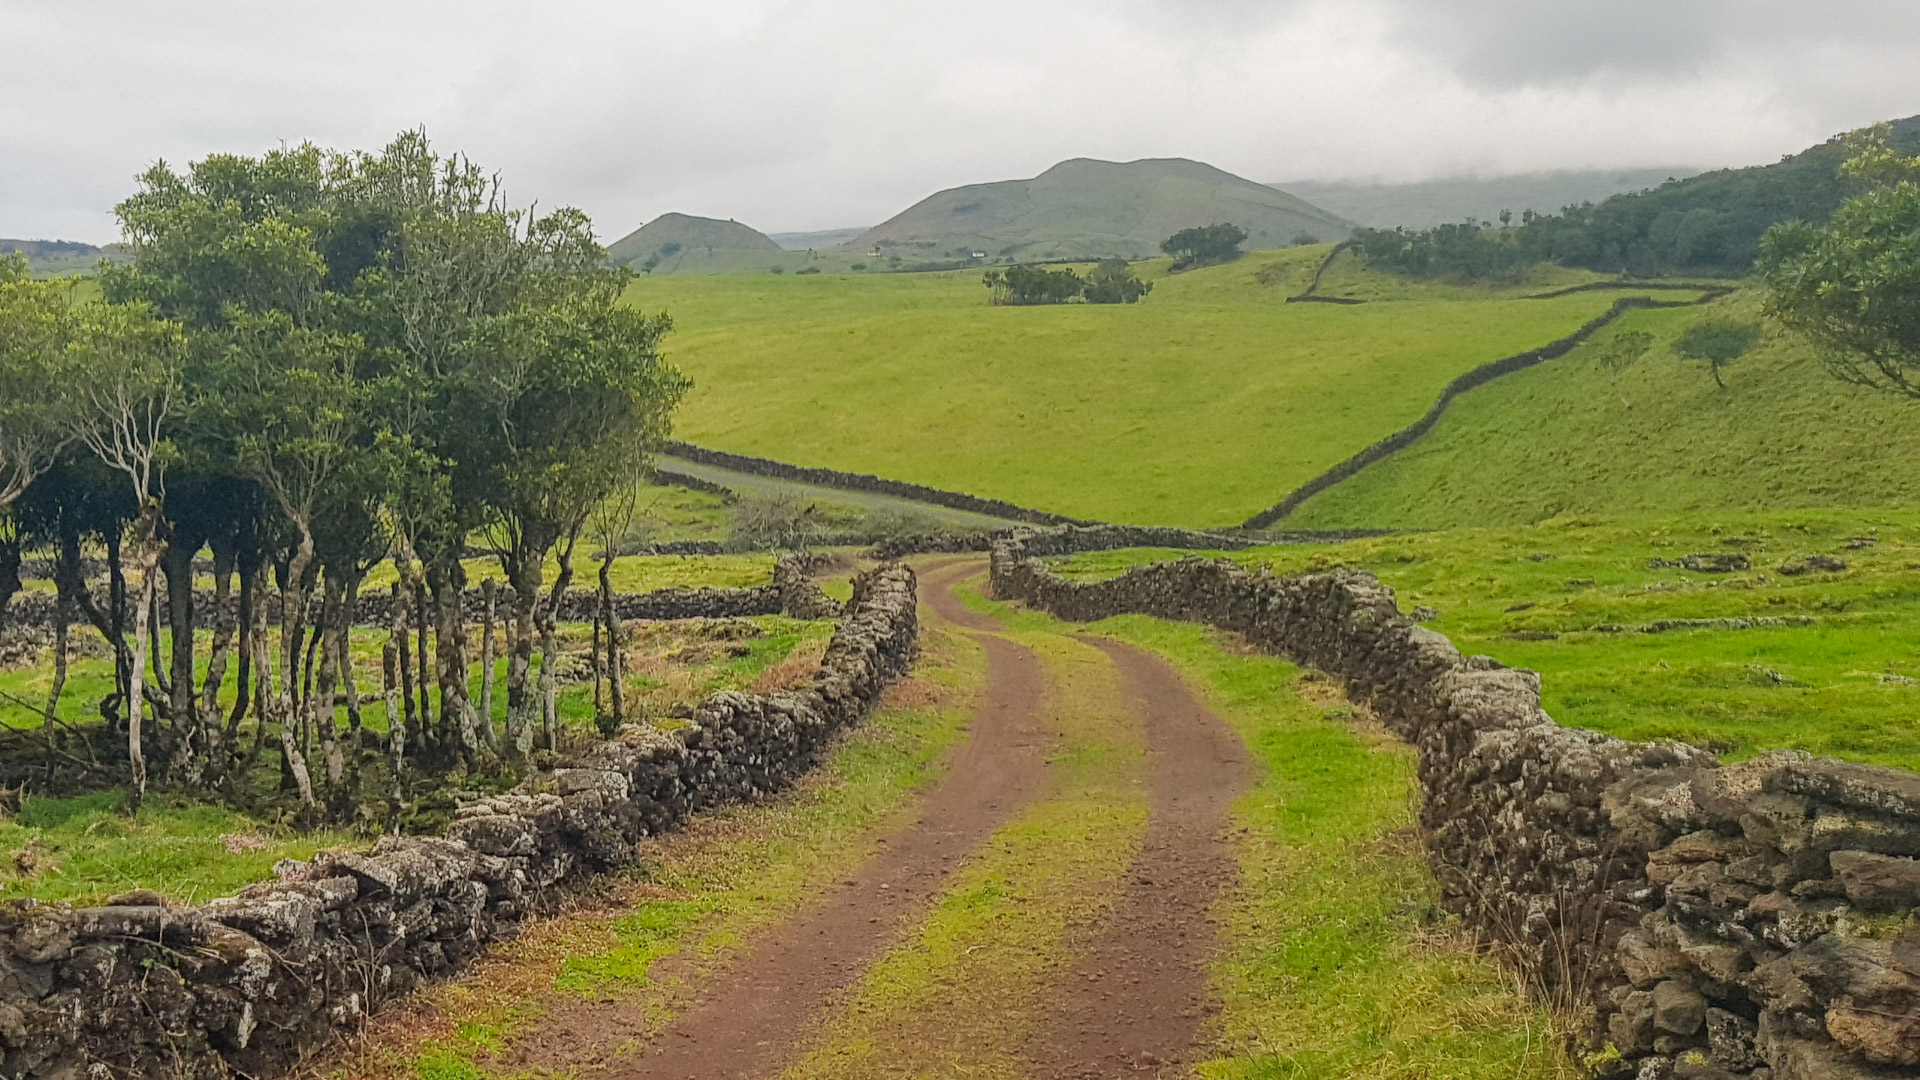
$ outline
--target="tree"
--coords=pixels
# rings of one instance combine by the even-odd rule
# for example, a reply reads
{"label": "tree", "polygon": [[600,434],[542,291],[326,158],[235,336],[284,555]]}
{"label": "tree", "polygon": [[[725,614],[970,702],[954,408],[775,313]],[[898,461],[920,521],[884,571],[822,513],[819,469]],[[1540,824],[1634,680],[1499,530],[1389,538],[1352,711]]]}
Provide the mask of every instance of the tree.
{"label": "tree", "polygon": [[130,779],[129,810],[137,814],[147,785],[143,716],[145,712],[144,678],[163,521],[164,471],[172,451],[164,426],[180,389],[182,343],[177,326],[152,318],[147,310],[134,304],[94,308],[80,329],[75,347],[80,359],[75,375],[84,403],[77,427],[78,438],[100,459],[124,478],[139,509],[133,530],[136,598],[134,615],[135,645],[127,694]]}
{"label": "tree", "polygon": [[1903,157],[1890,148],[1884,128],[1856,134],[1844,173],[1871,188],[1843,203],[1827,224],[1819,226],[1796,222],[1775,226],[1763,239],[1761,269],[1767,292],[1765,312],[1813,342],[1829,370],[1843,380],[1920,398],[1920,157]]}
{"label": "tree", "polygon": [[1175,233],[1160,244],[1163,253],[1173,256],[1176,270],[1225,262],[1239,257],[1239,245],[1247,239],[1248,233],[1239,227],[1228,223],[1217,223],[1212,225],[1187,228]]}
{"label": "tree", "polygon": [[1084,283],[1083,296],[1088,303],[1109,304],[1137,302],[1152,290],[1152,284],[1138,279],[1125,259],[1102,260],[1088,275]]}
{"label": "tree", "polygon": [[68,390],[73,386],[67,351],[74,329],[73,298],[68,283],[32,281],[24,255],[13,254],[0,257],[0,517],[50,464],[69,437],[72,415]]}
{"label": "tree", "polygon": [[1647,331],[1630,330],[1619,332],[1596,350],[1599,364],[1608,371],[1611,384],[1625,406],[1631,408],[1632,404],[1619,389],[1619,375],[1635,363],[1651,349],[1655,337]]}
{"label": "tree", "polygon": [[1022,306],[1066,303],[1081,296],[1086,284],[1072,269],[1049,270],[1041,266],[1017,265],[1000,270],[989,270],[983,276],[983,282],[992,292],[992,304]]}
{"label": "tree", "polygon": [[70,437],[73,418],[69,346],[75,330],[71,288],[68,284],[32,281],[24,255],[0,256],[0,618],[20,585],[21,538],[10,508],[51,465]]}
{"label": "tree", "polygon": [[[361,708],[347,645],[361,579],[389,556],[399,570],[387,666],[393,811],[404,806],[403,768],[493,767],[494,728],[469,704],[463,556],[487,527],[515,537],[501,552],[519,586],[514,650],[523,663],[514,702],[521,726],[543,706],[552,744],[555,597],[571,578],[570,548],[589,510],[646,466],[687,383],[658,353],[669,322],[619,305],[630,272],[608,268],[585,215],[568,208],[541,215],[506,205],[498,180],[461,155],[439,155],[420,132],[404,132],[379,152],[332,153],[311,146],[150,169],[118,209],[134,260],[102,274],[103,303],[82,305],[6,265],[0,285],[0,478],[19,473],[35,542],[55,544],[62,611],[76,610],[112,643],[118,677],[100,712],[116,726],[125,703],[133,806],[153,775],[195,786],[224,782],[239,797],[276,730],[283,790],[339,819],[357,803]],[[196,661],[196,560],[211,545],[216,603],[204,685]],[[110,587],[103,612],[81,579],[81,543],[94,535],[105,543]],[[543,700],[527,693],[525,668],[535,636],[543,638]],[[558,543],[562,571],[543,607],[541,565]],[[279,664],[269,663],[268,614],[280,613]],[[238,683],[224,724],[214,717],[228,676]],[[239,570],[238,615],[227,614],[230,576]],[[344,687],[346,750],[341,749],[336,687]],[[250,751],[239,735],[249,713],[254,719]],[[238,674],[225,662],[238,632]]]}
{"label": "tree", "polygon": [[1707,363],[1717,387],[1724,390],[1725,384],[1721,373],[1724,368],[1753,348],[1761,337],[1761,327],[1755,324],[1719,319],[1706,319],[1693,323],[1674,341],[1673,348],[1679,355]]}

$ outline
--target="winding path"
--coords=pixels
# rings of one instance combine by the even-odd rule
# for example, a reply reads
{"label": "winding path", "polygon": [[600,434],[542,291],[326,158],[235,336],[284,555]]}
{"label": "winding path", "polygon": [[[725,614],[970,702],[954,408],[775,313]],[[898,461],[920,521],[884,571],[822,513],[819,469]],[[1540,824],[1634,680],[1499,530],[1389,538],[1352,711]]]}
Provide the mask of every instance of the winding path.
{"label": "winding path", "polygon": [[[907,1066],[882,1055],[822,1073],[809,1057],[874,987],[864,976],[919,944],[941,905],[966,891],[965,876],[1032,815],[1058,805],[1073,755],[1130,745],[1119,771],[1132,810],[1090,825],[1119,856],[1111,876],[1064,883],[1088,913],[1070,931],[1031,955],[1044,962],[1004,968],[994,1009],[966,1020],[906,1007],[863,1033],[902,1052],[957,1047],[954,1074],[1068,1080],[1177,1075],[1209,1050],[1210,965],[1219,937],[1209,915],[1239,873],[1228,835],[1228,808],[1251,778],[1246,749],[1160,656],[1106,639],[1010,628],[965,604],[955,589],[985,574],[978,556],[946,556],[919,562],[922,618],[975,640],[986,650],[984,678],[966,734],[903,824],[898,816],[872,839],[875,853],[790,917],[753,937],[717,973],[661,960],[655,978],[685,974],[693,980],[686,1003],[656,1032],[642,1011],[612,998],[553,1009],[494,1061],[508,1073],[567,1074],[591,1080],[773,1080],[783,1075],[894,1076]],[[988,936],[982,963],[1009,944]],[[982,989],[955,983],[962,1000]]]}

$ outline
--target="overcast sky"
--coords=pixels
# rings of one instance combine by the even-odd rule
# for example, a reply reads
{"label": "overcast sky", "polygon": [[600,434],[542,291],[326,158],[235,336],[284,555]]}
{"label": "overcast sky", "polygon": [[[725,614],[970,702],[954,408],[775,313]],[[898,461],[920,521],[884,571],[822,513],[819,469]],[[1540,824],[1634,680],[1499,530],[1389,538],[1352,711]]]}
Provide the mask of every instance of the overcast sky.
{"label": "overcast sky", "polygon": [[448,0],[0,0],[0,236],[108,241],[118,236],[110,206],[131,192],[133,176],[158,158],[179,164],[219,151],[256,153],[285,141],[374,148],[402,128],[424,124],[441,147],[461,149],[504,176],[516,201],[583,206],[608,241],[666,210],[735,218],[770,232],[874,224],[942,186],[1036,174],[1060,158],[1196,157],[1255,180],[1352,177],[1394,180],[1583,167],[1749,164],[1770,161],[1845,129],[1920,111],[1920,3],[1913,0],[1124,0],[690,0],[682,2]]}

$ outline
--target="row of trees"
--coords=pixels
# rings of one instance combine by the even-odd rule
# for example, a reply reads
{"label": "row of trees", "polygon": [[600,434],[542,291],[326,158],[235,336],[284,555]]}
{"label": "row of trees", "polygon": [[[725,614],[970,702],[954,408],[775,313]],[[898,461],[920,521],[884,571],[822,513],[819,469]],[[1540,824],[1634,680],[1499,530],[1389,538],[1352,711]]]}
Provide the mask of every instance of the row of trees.
{"label": "row of trees", "polygon": [[1648,191],[1624,193],[1599,202],[1568,206],[1555,215],[1523,211],[1516,225],[1504,210],[1498,224],[1471,220],[1427,229],[1357,230],[1353,238],[1370,263],[1408,276],[1483,282],[1511,282],[1523,278],[1528,268],[1539,262],[1640,275],[1674,274],[1743,275],[1778,249],[1765,238],[1780,222],[1825,222],[1872,180],[1846,163],[1858,154],[1861,138],[1871,138],[1892,159],[1920,148],[1920,124],[1905,122],[1837,138],[1768,166],[1719,171],[1674,181]]}
{"label": "row of trees", "polygon": [[1135,303],[1151,292],[1152,283],[1140,281],[1125,259],[1102,260],[1084,276],[1069,268],[1051,270],[1035,265],[1019,265],[985,272],[982,283],[992,290],[992,304],[1021,306],[1066,303],[1078,300],[1099,304]]}
{"label": "row of trees", "polygon": [[[0,309],[0,605],[16,590],[22,549],[50,549],[62,618],[82,618],[109,641],[117,683],[99,710],[111,730],[125,733],[126,777],[135,806],[150,780],[238,792],[268,745],[277,749],[283,785],[308,805],[353,800],[364,732],[347,639],[366,574],[390,558],[398,573],[385,666],[393,771],[513,766],[554,735],[552,602],[571,582],[575,544],[614,492],[639,482],[689,383],[658,352],[670,322],[620,305],[628,272],[608,269],[585,214],[566,208],[542,215],[508,205],[497,178],[411,131],[376,153],[334,153],[308,145],[255,157],[213,156],[180,172],[158,163],[116,210],[135,259],[102,272],[103,303],[77,303],[69,285],[29,282],[17,264],[7,270]],[[469,699],[464,556],[473,537],[484,536],[511,586],[505,733]],[[104,598],[87,588],[84,553],[96,545],[107,556]],[[201,552],[210,552],[214,602],[197,604],[192,584]],[[545,654],[541,687],[530,682],[535,647]],[[557,552],[560,571],[548,589],[543,566]],[[196,656],[197,630],[211,630],[208,655]],[[335,718],[343,694],[347,728]]]}

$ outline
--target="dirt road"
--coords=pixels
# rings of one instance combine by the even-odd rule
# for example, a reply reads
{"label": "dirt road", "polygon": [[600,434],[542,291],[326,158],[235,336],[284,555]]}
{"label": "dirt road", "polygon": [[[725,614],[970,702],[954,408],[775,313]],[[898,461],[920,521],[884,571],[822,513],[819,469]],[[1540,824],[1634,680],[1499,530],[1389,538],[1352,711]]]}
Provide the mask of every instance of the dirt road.
{"label": "dirt road", "polygon": [[[967,743],[955,754],[946,776],[925,796],[917,822],[888,840],[885,850],[815,905],[755,945],[721,983],[709,989],[639,1056],[605,1071],[614,1080],[721,1080],[776,1076],[805,1049],[809,1028],[827,1018],[865,969],[940,898],[954,869],[979,843],[1043,790],[1047,768],[1043,755],[1060,734],[1040,730],[1043,666],[1033,650],[1008,639],[1000,622],[965,607],[953,589],[983,570],[977,559],[932,561],[922,568],[921,596],[930,617],[975,634],[988,651],[986,688]],[[1099,649],[1124,678],[1130,711],[1146,735],[1147,834],[1103,923],[1055,986],[1033,996],[1048,1013],[1035,1024],[1037,1044],[1019,1048],[1036,1078],[1102,1078],[1158,1073],[1194,1059],[1209,1004],[1208,961],[1217,939],[1208,914],[1217,895],[1234,881],[1235,864],[1225,841],[1228,806],[1247,778],[1244,750],[1230,728],[1206,710],[1165,661],[1135,648],[1097,639],[1081,639]]]}

